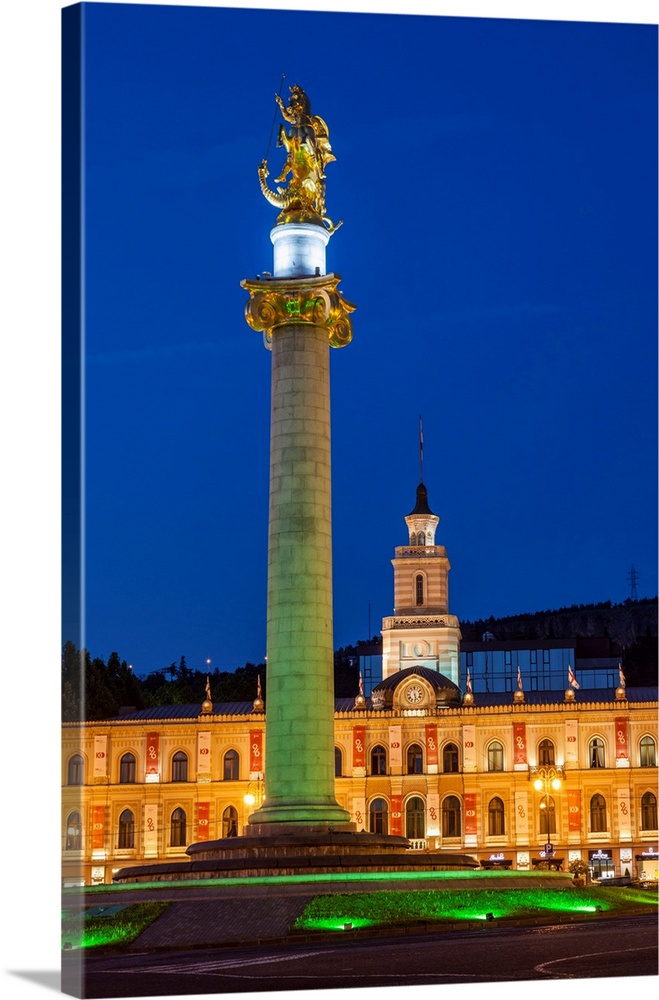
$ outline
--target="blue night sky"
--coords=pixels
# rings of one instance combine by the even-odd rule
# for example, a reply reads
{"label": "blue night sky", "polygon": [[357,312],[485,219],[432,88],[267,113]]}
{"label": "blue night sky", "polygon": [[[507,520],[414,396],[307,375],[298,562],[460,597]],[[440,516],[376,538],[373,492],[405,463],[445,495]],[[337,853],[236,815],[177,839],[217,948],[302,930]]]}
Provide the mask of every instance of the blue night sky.
{"label": "blue night sky", "polygon": [[[392,550],[408,540],[403,516],[412,509],[419,477],[418,420],[424,419],[424,476],[432,509],[441,516],[437,539],[451,557],[450,608],[462,620],[629,597],[629,568],[638,570],[638,596],[656,595],[657,28],[651,25],[85,3],[85,111],[86,645],[94,657],[116,650],[142,674],[185,656],[190,667],[228,669],[265,658],[270,356],[243,319],[242,279],[273,268],[269,234],[278,213],[260,195],[256,167],[266,154],[280,82],[302,85],[328,126],[336,160],[327,170],[327,213],[345,224],[330,240],[327,269],[341,274],[344,297],[355,303],[353,343],[331,356],[335,647],[375,634],[393,606]],[[273,139],[270,149],[271,184],[284,159]]]}

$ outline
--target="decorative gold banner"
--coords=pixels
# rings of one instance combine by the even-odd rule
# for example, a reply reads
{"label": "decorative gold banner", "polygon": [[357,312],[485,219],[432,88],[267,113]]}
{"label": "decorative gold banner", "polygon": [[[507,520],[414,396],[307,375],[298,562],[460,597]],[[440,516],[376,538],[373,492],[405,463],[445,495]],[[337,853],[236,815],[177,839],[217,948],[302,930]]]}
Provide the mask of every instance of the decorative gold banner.
{"label": "decorative gold banner", "polygon": [[366,752],[365,747],[366,731],[365,726],[353,726],[353,735],[352,762],[353,768],[366,766]]}
{"label": "decorative gold banner", "polygon": [[427,765],[438,765],[437,725],[432,723],[425,726],[426,753]]}
{"label": "decorative gold banner", "polygon": [[210,840],[210,802],[198,802],[197,807],[197,841],[201,842]]}
{"label": "decorative gold banner", "polygon": [[254,729],[250,731],[250,767],[249,769],[251,774],[257,773],[262,774],[264,769],[263,758],[263,731]]}
{"label": "decorative gold banner", "polygon": [[156,733],[148,733],[146,743],[146,770],[147,780],[149,776],[159,776],[160,770],[159,745],[159,735]]}
{"label": "decorative gold banner", "polygon": [[568,828],[570,833],[576,833],[580,832],[581,826],[581,789],[568,789]]}
{"label": "decorative gold banner", "polygon": [[514,764],[527,764],[526,727],[524,723],[513,723],[514,752]]}

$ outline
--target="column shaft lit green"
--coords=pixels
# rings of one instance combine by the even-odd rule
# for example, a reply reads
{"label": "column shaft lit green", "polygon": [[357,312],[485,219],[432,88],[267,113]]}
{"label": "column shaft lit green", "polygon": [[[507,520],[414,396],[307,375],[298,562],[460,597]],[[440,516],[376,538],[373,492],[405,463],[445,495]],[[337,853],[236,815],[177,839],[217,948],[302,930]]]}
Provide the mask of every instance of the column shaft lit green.
{"label": "column shaft lit green", "polygon": [[272,384],[268,574],[265,805],[250,817],[250,824],[284,823],[312,827],[349,822],[349,814],[337,805],[334,793],[334,717],[330,431],[329,352],[327,329],[306,324],[275,328],[272,339]]}

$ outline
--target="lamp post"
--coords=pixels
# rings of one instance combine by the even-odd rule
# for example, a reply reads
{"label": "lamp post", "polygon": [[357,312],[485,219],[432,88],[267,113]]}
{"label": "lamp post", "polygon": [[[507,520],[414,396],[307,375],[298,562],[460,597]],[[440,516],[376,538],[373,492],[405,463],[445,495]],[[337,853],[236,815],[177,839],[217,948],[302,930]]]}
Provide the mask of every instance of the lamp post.
{"label": "lamp post", "polygon": [[554,852],[554,847],[551,841],[551,834],[556,832],[555,821],[551,792],[557,792],[561,789],[565,776],[565,770],[562,765],[558,766],[553,765],[538,765],[530,768],[529,779],[533,781],[533,787],[542,794],[539,805],[541,818],[545,817],[544,824],[547,841],[544,847],[545,855],[550,859]]}

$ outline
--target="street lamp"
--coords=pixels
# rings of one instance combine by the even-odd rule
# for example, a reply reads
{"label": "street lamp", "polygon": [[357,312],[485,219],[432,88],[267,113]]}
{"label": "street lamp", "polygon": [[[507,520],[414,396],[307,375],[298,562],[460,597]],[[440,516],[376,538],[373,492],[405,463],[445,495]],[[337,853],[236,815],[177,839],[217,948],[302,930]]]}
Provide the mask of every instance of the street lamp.
{"label": "street lamp", "polygon": [[558,766],[553,764],[532,766],[529,772],[529,780],[533,779],[533,787],[542,794],[540,802],[541,831],[547,834],[547,840],[544,849],[546,855],[550,857],[555,852],[551,841],[551,834],[556,832],[555,819],[555,813],[553,807],[553,800],[550,793],[559,791],[565,779],[565,770],[562,765]]}

